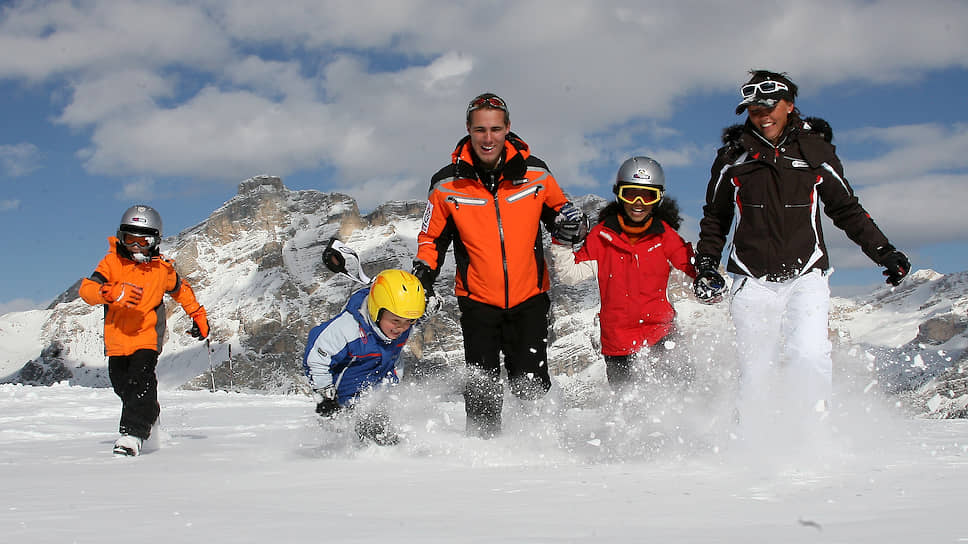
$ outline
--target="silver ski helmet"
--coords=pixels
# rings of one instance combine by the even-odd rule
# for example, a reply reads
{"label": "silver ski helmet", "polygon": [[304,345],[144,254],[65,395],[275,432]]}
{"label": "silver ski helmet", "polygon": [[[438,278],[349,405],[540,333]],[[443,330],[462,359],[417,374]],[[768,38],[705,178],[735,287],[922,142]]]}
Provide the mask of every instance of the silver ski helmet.
{"label": "silver ski helmet", "polygon": [[[150,206],[139,204],[129,208],[123,213],[117,233],[117,237],[123,248],[128,251],[134,260],[142,262],[149,260],[151,256],[157,255],[162,233],[162,220],[160,214]],[[139,256],[148,258],[139,258]]]}
{"label": "silver ski helmet", "polygon": [[651,204],[658,204],[665,191],[665,180],[664,173],[660,164],[652,158],[643,156],[637,156],[626,160],[619,168],[612,191],[620,201],[626,201],[622,197],[623,187],[640,187],[658,190],[658,199]]}

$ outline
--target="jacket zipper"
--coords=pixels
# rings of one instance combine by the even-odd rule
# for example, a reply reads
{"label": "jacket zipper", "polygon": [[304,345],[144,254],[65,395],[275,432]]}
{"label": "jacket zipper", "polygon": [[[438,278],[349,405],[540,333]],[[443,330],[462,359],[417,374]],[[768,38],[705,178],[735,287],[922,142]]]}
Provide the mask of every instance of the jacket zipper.
{"label": "jacket zipper", "polygon": [[496,193],[493,196],[493,202],[495,209],[499,236],[501,249],[501,254],[504,278],[505,290],[505,309],[509,308],[509,289],[510,291],[507,257],[505,243],[505,238],[503,228],[503,223],[500,211],[499,203],[499,199]]}

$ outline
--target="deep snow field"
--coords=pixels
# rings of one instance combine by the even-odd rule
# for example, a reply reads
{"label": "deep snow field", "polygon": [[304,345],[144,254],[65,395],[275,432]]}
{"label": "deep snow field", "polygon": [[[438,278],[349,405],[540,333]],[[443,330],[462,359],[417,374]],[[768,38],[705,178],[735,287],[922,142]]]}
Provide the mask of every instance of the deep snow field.
{"label": "deep snow field", "polygon": [[395,422],[407,435],[401,444],[389,448],[358,442],[348,419],[319,422],[309,397],[194,391],[161,391],[161,429],[138,458],[115,458],[111,453],[121,404],[111,390],[57,385],[48,388],[0,384],[0,481],[3,487],[0,529],[4,542],[30,543],[179,542],[396,542],[624,542],[849,543],[968,542],[965,502],[968,485],[968,421],[915,419],[886,403],[869,397],[847,399],[826,423],[826,433],[805,435],[796,425],[767,431],[756,440],[738,439],[727,418],[712,416],[707,402],[665,404],[610,400],[588,407],[568,407],[559,385],[538,410],[506,398],[504,434],[490,442],[464,436],[461,397],[418,386],[402,387],[391,401]]}

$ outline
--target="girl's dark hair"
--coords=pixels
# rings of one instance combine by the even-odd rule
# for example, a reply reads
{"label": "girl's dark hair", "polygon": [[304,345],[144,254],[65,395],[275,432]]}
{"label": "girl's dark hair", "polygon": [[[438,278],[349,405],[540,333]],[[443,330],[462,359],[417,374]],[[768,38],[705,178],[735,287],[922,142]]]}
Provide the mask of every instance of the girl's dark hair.
{"label": "girl's dark hair", "polygon": [[[677,201],[673,198],[668,196],[664,196],[661,202],[653,208],[652,217],[658,218],[666,223],[675,230],[679,229],[682,223],[681,213]],[[624,215],[624,208],[621,202],[616,201],[612,201],[601,210],[598,217],[597,222],[601,224],[607,217],[615,215]]]}

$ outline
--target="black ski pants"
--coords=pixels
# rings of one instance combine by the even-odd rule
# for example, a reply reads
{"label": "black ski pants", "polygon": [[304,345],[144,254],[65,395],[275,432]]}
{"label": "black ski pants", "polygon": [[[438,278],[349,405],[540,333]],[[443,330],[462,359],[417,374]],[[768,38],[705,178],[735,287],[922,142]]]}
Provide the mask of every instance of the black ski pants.
{"label": "black ski pants", "polygon": [[642,352],[625,355],[604,355],[607,381],[612,390],[618,391],[635,384],[638,379],[634,371],[634,361],[639,360],[645,360],[647,369],[643,369],[646,374],[645,378],[660,381],[674,381],[678,382],[691,380],[693,369],[679,360],[677,356],[676,346],[681,346],[681,337],[676,330],[648,347],[648,354],[644,358]]}
{"label": "black ski pants", "polygon": [[159,416],[160,408],[157,398],[157,381],[155,370],[159,355],[157,351],[149,349],[141,349],[128,356],[110,356],[108,362],[109,376],[114,391],[122,400],[122,409],[119,427],[119,432],[145,439],[149,437],[152,426]]}
{"label": "black ski pants", "polygon": [[468,378],[464,393],[468,433],[491,437],[500,431],[503,402],[503,387],[500,381],[502,353],[511,392],[520,399],[532,400],[542,397],[551,387],[547,358],[548,316],[550,297],[543,292],[507,310],[475,301],[467,297],[458,297],[458,304],[461,311],[460,322],[463,334],[465,358],[468,369]]}

